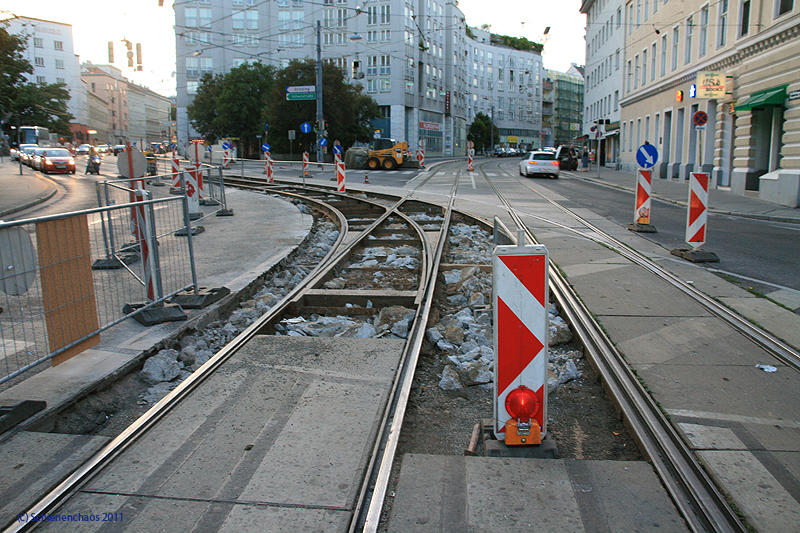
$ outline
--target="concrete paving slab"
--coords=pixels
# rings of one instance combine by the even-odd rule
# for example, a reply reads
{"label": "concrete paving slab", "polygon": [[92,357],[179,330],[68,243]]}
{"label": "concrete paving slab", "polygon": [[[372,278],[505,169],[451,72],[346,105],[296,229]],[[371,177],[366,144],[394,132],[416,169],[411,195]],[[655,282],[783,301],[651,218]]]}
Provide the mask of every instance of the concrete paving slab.
{"label": "concrete paving slab", "polygon": [[587,306],[595,315],[638,316],[658,316],[667,317],[671,316],[692,317],[709,316],[708,312],[685,296],[679,295],[668,298],[664,297],[665,284],[654,276],[632,265],[611,271],[580,276],[569,280]]}
{"label": "concrete paving slab", "polygon": [[744,451],[725,451],[705,450],[697,453],[701,461],[711,469],[713,477],[720,481],[726,489],[734,494],[738,506],[759,532],[796,532],[800,519],[800,505],[758,460],[752,453]]}
{"label": "concrete paving slab", "polygon": [[602,316],[600,321],[629,363],[640,365],[657,364],[661,363],[706,365],[720,363],[726,365],[748,365],[753,366],[763,361],[766,356],[763,352],[755,353],[752,344],[722,321],[714,317],[653,317],[639,316],[632,320],[628,317],[618,317]]}
{"label": "concrete paving slab", "polygon": [[16,521],[21,509],[26,509],[38,498],[52,489],[110,440],[106,437],[99,437],[31,432],[21,432],[0,444],[0,526],[4,527]]}
{"label": "concrete paving slab", "polygon": [[389,533],[442,532],[462,533],[479,531],[483,533],[523,531],[535,528],[547,531],[583,531],[580,514],[563,461],[510,458],[492,458],[406,454],[403,459],[398,486],[388,529]]}
{"label": "concrete paving slab", "polygon": [[698,365],[661,364],[657,365],[633,365],[652,392],[653,397],[669,412],[682,411],[695,411],[704,413],[706,418],[715,419],[726,416],[771,418],[796,423],[800,414],[797,409],[797,399],[800,395],[800,385],[790,371],[781,368],[775,373],[767,373],[750,366]]}
{"label": "concrete paving slab", "polygon": [[697,424],[679,423],[677,426],[687,438],[692,449],[709,450],[746,450],[747,448],[731,429],[723,427],[708,426]]}
{"label": "concrete paving slab", "polygon": [[796,309],[800,308],[800,292],[792,289],[782,289],[767,293],[766,296],[771,299],[784,305],[792,309]]}
{"label": "concrete paving slab", "polygon": [[566,460],[565,464],[571,480],[574,492],[580,508],[582,520],[587,533],[652,531],[681,533],[689,531],[683,520],[675,508],[650,464],[643,462],[617,461],[588,461]]}
{"label": "concrete paving slab", "polygon": [[800,316],[767,300],[760,298],[739,299],[735,298],[722,298],[721,301],[741,315],[746,317],[758,324],[765,329],[774,333],[793,346],[800,346]]}
{"label": "concrete paving slab", "polygon": [[742,428],[753,437],[764,449],[773,451],[800,452],[800,429],[784,426],[779,423],[766,425],[767,424],[758,424],[742,423]]}

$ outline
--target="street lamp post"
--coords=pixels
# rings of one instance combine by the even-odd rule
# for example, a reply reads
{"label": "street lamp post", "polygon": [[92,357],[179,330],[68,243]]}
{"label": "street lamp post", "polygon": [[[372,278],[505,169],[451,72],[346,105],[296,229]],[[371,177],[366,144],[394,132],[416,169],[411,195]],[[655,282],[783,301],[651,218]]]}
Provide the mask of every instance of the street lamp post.
{"label": "street lamp post", "polygon": [[491,143],[491,147],[490,149],[493,154],[494,146],[494,139],[493,132],[494,128],[493,123],[493,114],[494,108],[493,104],[490,108],[490,127]]}
{"label": "street lamp post", "polygon": [[322,93],[322,71],[321,48],[321,23],[318,19],[316,31],[316,50],[317,54],[316,71],[316,100],[317,122],[317,160],[318,164],[322,164],[322,147],[319,141],[323,138],[324,132],[323,106]]}

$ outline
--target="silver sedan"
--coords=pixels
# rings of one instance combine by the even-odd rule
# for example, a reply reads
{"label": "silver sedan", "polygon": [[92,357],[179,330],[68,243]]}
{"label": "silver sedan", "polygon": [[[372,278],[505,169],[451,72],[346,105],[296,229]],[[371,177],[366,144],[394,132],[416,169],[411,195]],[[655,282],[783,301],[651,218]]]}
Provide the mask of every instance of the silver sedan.
{"label": "silver sedan", "polygon": [[527,177],[540,175],[551,176],[558,179],[559,173],[559,164],[555,153],[547,151],[530,151],[519,163],[519,174]]}

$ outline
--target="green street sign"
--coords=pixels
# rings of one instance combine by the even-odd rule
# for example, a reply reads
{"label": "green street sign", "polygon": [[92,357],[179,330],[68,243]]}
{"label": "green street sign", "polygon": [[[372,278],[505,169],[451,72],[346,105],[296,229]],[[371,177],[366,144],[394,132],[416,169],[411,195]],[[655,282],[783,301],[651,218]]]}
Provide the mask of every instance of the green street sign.
{"label": "green street sign", "polygon": [[316,95],[315,91],[310,93],[287,93],[286,96],[287,101],[311,100],[316,100]]}

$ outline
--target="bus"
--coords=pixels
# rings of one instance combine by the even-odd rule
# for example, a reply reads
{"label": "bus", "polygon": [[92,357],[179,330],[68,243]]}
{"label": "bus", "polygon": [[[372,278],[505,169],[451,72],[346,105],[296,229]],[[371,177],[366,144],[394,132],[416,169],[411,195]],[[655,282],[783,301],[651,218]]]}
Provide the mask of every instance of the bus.
{"label": "bus", "polygon": [[42,147],[52,147],[53,145],[51,139],[49,130],[47,128],[36,126],[21,126],[19,129],[19,144],[36,144]]}

